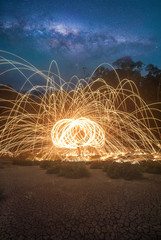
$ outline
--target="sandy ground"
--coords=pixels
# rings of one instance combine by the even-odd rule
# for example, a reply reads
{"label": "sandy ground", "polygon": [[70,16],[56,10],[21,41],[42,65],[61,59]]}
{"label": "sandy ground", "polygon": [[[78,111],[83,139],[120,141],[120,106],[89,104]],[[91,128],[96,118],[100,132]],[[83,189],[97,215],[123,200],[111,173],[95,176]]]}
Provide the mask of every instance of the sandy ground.
{"label": "sandy ground", "polygon": [[91,177],[82,179],[67,179],[53,175],[48,175],[38,167],[30,167],[10,166],[0,170],[0,186],[3,186],[5,190],[5,199],[0,201],[0,239],[11,239],[15,240],[26,239],[51,239],[55,240],[68,239],[72,240],[83,239],[116,239],[120,240],[161,239],[161,176],[149,174],[145,175],[145,179],[136,181],[112,180],[107,177],[105,173],[100,170],[91,170]]}

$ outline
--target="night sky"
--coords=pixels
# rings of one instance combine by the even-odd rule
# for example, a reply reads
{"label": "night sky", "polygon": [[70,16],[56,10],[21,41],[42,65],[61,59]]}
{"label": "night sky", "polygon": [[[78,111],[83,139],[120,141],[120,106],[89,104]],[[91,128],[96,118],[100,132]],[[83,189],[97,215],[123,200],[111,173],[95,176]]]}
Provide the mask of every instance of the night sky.
{"label": "night sky", "polygon": [[0,0],[0,49],[12,52],[24,58],[40,69],[47,69],[52,59],[56,60],[59,66],[62,77],[66,79],[76,73],[79,77],[83,76],[83,67],[87,67],[86,74],[90,73],[100,64],[104,62],[112,63],[119,58],[126,56],[131,56],[134,61],[142,60],[145,64],[152,63],[161,68],[161,0],[150,0],[80,0],[13,0]]}

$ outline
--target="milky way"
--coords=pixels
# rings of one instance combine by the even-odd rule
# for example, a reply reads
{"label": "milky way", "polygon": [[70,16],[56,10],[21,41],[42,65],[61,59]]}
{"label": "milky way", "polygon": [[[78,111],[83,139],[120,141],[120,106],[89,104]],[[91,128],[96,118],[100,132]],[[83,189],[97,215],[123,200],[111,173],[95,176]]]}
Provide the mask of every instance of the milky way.
{"label": "milky way", "polygon": [[25,58],[37,66],[47,68],[51,60],[55,59],[58,63],[63,74],[69,76],[73,74],[81,75],[83,66],[87,67],[87,72],[91,72],[99,63],[106,62],[112,63],[114,60],[127,55],[131,56],[136,60],[141,60],[146,63],[151,62],[159,66],[161,63],[159,50],[161,45],[160,34],[161,36],[160,23],[161,4],[157,1],[142,1],[140,4],[139,1],[120,1],[117,0],[113,1],[72,1],[74,0],[66,1],[34,1],[34,4],[31,0],[21,1],[14,0],[12,1],[2,1],[0,13],[0,49],[8,50]]}

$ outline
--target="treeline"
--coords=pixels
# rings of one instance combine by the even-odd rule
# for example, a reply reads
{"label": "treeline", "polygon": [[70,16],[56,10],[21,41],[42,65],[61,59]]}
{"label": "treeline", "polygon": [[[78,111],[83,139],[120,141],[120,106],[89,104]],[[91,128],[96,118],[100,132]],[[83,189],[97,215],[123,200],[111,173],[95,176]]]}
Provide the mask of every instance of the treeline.
{"label": "treeline", "polygon": [[[152,64],[145,65],[144,63],[140,61],[134,62],[130,56],[126,56],[126,57],[121,58],[114,62],[112,64],[117,72],[121,80],[127,78],[134,81],[138,88],[141,96],[147,103],[156,102],[161,101],[161,69],[160,69]],[[114,71],[114,70],[108,68],[110,67],[101,66],[96,71],[93,77],[93,79],[102,78],[110,85],[114,87],[116,87],[118,83],[118,79]]]}

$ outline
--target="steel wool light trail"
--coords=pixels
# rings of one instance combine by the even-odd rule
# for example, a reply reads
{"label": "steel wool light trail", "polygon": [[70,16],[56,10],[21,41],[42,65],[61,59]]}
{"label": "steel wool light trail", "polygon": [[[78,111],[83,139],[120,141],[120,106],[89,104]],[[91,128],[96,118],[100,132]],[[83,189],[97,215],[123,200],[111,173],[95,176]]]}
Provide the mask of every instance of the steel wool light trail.
{"label": "steel wool light trail", "polygon": [[96,123],[88,119],[84,118],[81,118],[77,119],[64,119],[57,122],[54,126],[51,132],[52,139],[55,146],[59,148],[76,148],[82,146],[91,146],[97,148],[103,147],[105,143],[105,136],[103,131],[101,127]]}
{"label": "steel wool light trail", "polygon": [[[93,80],[92,76],[87,79],[79,79],[74,77],[68,82],[64,81],[60,76],[56,62],[52,62],[48,71],[40,71],[22,58],[0,50],[0,67],[6,69],[0,71],[0,78],[6,76],[12,72],[18,72],[23,80],[23,84],[21,89],[17,91],[10,87],[2,85],[0,87],[1,94],[0,97],[0,152],[6,152],[11,153],[15,156],[23,154],[33,159],[56,159],[58,156],[63,159],[71,159],[71,158],[88,160],[95,155],[105,160],[111,154],[115,155],[132,153],[147,154],[151,153],[160,154],[161,149],[160,140],[160,124],[161,120],[155,117],[154,112],[160,112],[156,104],[147,105],[140,96],[137,87],[133,81],[126,79],[120,80],[115,70],[114,70],[118,79],[118,84],[116,88],[109,85],[105,80],[100,78]],[[51,71],[54,66],[53,63],[55,63],[57,74]],[[10,61],[11,57],[15,60]],[[8,61],[8,53],[10,57]]]}

